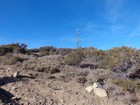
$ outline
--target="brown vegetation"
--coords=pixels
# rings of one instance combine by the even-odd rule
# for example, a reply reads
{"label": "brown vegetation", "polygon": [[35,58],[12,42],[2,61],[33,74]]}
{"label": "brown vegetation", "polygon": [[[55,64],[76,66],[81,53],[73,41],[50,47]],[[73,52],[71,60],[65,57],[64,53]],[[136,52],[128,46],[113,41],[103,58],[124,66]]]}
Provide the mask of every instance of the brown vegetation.
{"label": "brown vegetation", "polygon": [[[43,47],[36,49],[26,49],[27,46],[24,44],[20,44],[16,43],[18,44],[13,44],[0,46],[0,61],[1,77],[4,77],[4,75],[13,75],[13,72],[18,71],[20,73],[24,73],[34,78],[27,78],[27,76],[24,76],[26,81],[8,85],[10,86],[4,85],[5,89],[9,88],[9,90],[14,94],[18,93],[21,97],[20,103],[27,101],[31,104],[35,104],[41,99],[43,99],[42,103],[46,104],[55,103],[54,105],[58,105],[59,101],[57,97],[63,96],[59,92],[63,92],[64,102],[60,104],[68,104],[68,102],[75,104],[93,104],[93,99],[96,103],[96,97],[92,94],[87,94],[84,90],[85,86],[91,85],[95,82],[99,82],[102,86],[108,93],[108,103],[103,103],[106,105],[110,102],[116,101],[118,105],[121,101],[125,105],[133,103],[139,103],[140,98],[138,97],[140,93],[140,81],[139,83],[140,75],[140,50],[135,49],[128,47],[121,47],[113,48],[109,50],[100,50],[91,47],[87,48],[71,49],[62,48],[58,49],[51,46]],[[21,87],[17,90],[11,91],[10,88],[13,85],[18,88],[17,86]],[[68,100],[67,97],[73,97],[75,98],[76,103]],[[26,99],[30,97],[31,94],[33,98],[34,96],[35,101]],[[136,96],[132,99],[132,94]],[[97,102],[96,105],[101,104],[100,102]],[[17,80],[22,77],[21,74]],[[81,99],[78,98],[80,93]],[[6,82],[2,80],[2,84]],[[41,90],[41,94],[37,92]],[[47,96],[49,92],[49,98]],[[124,102],[123,100],[128,100]],[[76,100],[80,100],[81,101],[76,101]],[[45,100],[49,100],[48,102]],[[86,103],[88,99],[88,103]]]}

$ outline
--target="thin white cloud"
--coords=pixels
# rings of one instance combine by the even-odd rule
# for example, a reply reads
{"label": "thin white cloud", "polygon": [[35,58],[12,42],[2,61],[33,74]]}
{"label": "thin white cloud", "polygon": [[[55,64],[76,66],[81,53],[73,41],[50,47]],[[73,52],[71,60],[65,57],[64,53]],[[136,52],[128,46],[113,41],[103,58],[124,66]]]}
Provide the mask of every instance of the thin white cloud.
{"label": "thin white cloud", "polygon": [[59,38],[59,41],[64,42],[72,42],[72,43],[76,42],[76,35],[75,38],[73,37],[66,36],[68,37],[63,37]]}
{"label": "thin white cloud", "polygon": [[124,0],[107,0],[106,4],[106,8],[107,16],[108,21],[112,22],[116,22],[119,17],[121,8],[123,4]]}
{"label": "thin white cloud", "polygon": [[98,26],[96,24],[89,22],[85,25],[85,26],[84,30],[88,32],[92,31]]}
{"label": "thin white cloud", "polygon": [[114,33],[120,32],[125,30],[125,27],[122,25],[112,25],[111,27],[110,25],[110,30]]}
{"label": "thin white cloud", "polygon": [[140,36],[140,23],[132,32],[129,36],[132,37],[136,37]]}

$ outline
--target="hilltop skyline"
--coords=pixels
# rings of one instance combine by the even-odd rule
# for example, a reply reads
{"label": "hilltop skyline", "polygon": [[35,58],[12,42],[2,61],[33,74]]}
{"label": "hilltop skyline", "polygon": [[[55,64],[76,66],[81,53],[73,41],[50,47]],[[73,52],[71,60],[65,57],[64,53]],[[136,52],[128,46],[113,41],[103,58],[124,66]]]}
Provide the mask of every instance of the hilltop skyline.
{"label": "hilltop skyline", "polygon": [[28,45],[28,48],[37,48],[43,46],[53,46],[59,48],[77,48],[76,41],[76,29],[79,28],[80,32],[81,44],[80,42],[81,47],[88,47],[92,46],[99,49],[109,49],[113,47],[128,46],[136,48],[140,48],[139,44],[140,32],[140,19],[139,21],[140,13],[139,0],[131,1],[133,0],[0,0],[0,44],[6,44],[19,42],[20,43],[24,43]]}

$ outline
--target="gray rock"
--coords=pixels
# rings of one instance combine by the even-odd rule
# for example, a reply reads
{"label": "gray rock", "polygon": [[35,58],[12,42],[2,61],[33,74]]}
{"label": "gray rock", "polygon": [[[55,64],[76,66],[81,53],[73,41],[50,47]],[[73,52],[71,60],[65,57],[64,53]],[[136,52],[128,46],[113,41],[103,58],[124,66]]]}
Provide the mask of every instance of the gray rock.
{"label": "gray rock", "polygon": [[18,71],[14,73],[13,76],[15,78],[17,78],[19,75],[19,71]]}

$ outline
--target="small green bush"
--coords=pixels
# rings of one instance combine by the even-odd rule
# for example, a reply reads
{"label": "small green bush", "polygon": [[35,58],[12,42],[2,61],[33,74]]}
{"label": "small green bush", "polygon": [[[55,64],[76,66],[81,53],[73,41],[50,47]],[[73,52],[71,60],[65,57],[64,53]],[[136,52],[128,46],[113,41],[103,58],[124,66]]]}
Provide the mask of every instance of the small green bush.
{"label": "small green bush", "polygon": [[79,65],[79,64],[84,58],[84,56],[81,49],[76,49],[78,50],[71,52],[73,53],[68,54],[64,60],[64,64],[71,65]]}
{"label": "small green bush", "polygon": [[109,65],[110,58],[106,52],[107,51],[100,50],[96,50],[93,52],[93,56],[96,60],[98,67],[98,68],[107,69],[108,67],[108,63]]}

